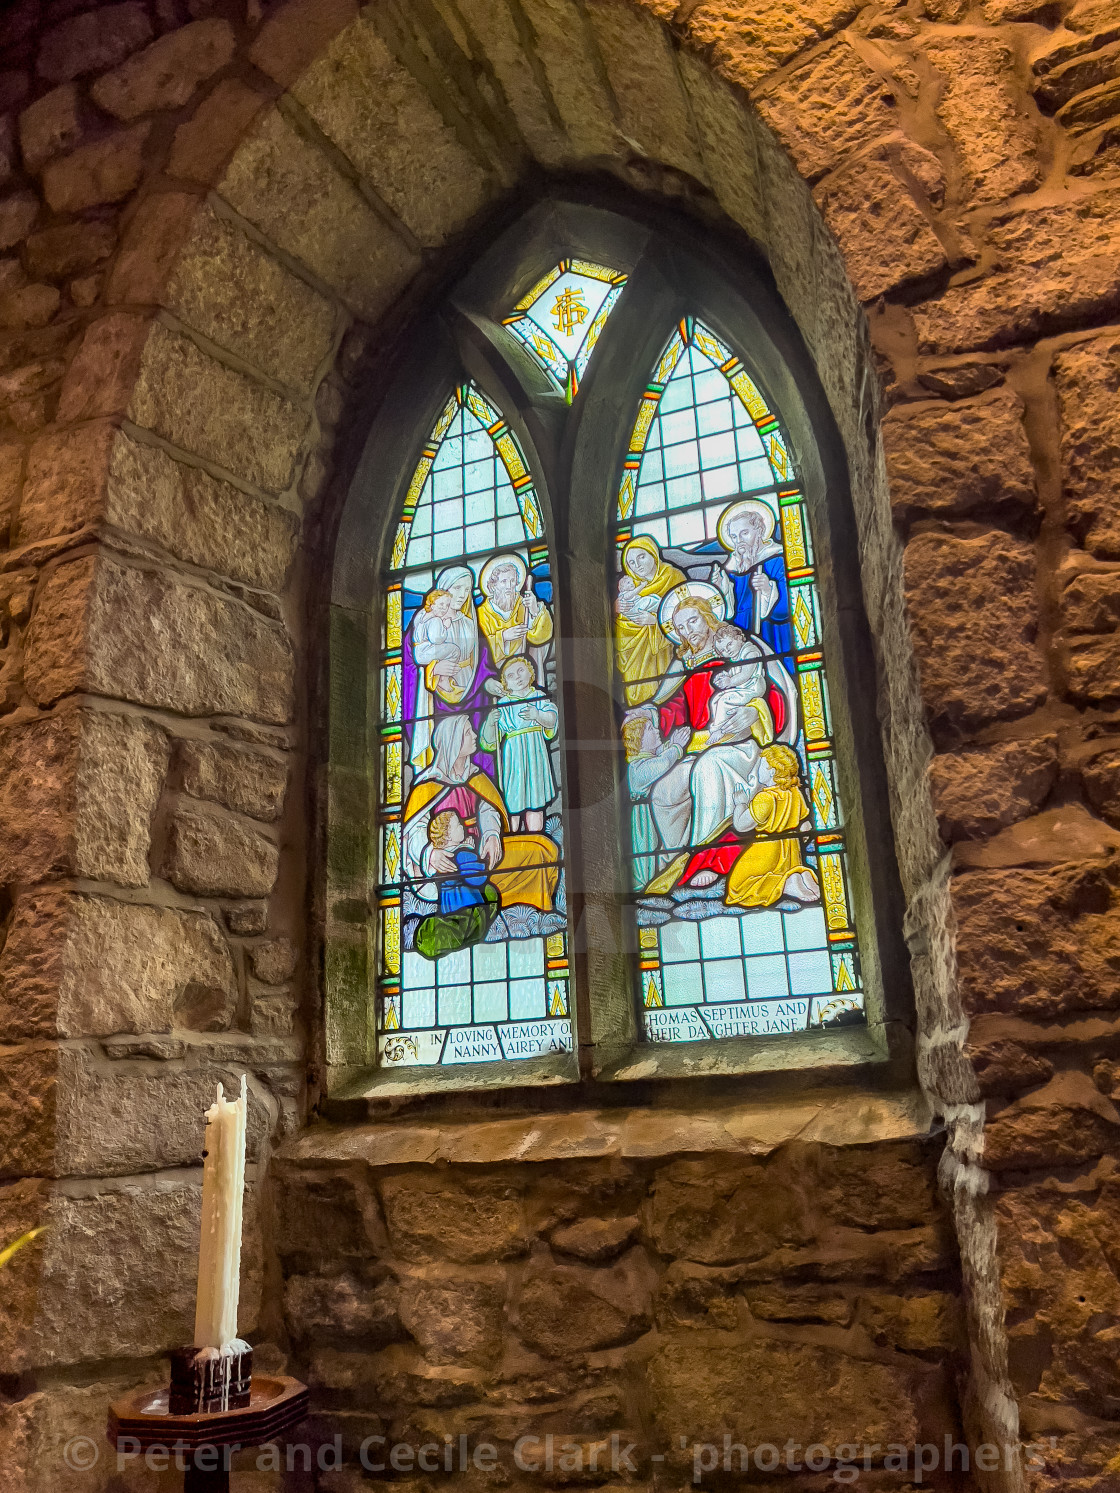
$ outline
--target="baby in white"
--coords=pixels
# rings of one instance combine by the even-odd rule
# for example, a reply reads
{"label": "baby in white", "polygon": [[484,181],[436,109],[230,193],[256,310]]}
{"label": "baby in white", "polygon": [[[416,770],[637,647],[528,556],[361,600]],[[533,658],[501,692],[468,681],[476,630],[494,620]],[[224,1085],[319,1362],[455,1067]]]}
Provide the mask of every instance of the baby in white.
{"label": "baby in white", "polygon": [[742,741],[756,732],[756,725],[765,731],[768,725],[767,740],[772,739],[773,731],[766,702],[767,684],[764,655],[760,647],[732,624],[724,623],[715,631],[714,642],[716,652],[734,666],[713,674],[714,689],[709,708],[709,746],[732,741]]}

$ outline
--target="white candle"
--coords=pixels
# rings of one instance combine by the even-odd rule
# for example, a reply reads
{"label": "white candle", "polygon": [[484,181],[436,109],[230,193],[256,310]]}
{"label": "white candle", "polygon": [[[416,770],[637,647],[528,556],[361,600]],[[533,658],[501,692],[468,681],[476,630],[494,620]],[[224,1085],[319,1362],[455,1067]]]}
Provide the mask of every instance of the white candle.
{"label": "white candle", "polygon": [[225,1099],[221,1083],[217,1087],[217,1101],[206,1113],[201,1231],[194,1340],[195,1348],[224,1350],[237,1338],[237,1312],[238,1308],[247,1111],[246,1077],[242,1074],[240,1098],[232,1102]]}

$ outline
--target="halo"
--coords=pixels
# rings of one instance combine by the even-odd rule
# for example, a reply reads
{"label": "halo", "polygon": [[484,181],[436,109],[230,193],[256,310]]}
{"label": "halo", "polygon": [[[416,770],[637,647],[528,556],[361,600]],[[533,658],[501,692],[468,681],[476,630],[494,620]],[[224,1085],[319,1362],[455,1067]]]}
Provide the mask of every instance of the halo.
{"label": "halo", "polygon": [[524,585],[528,572],[525,562],[516,553],[501,553],[491,557],[483,566],[479,576],[479,586],[484,596],[489,597],[487,582],[494,569],[500,566],[511,564],[517,568],[518,580],[515,589],[520,591]]}
{"label": "halo", "polygon": [[773,537],[776,524],[776,515],[769,505],[762,501],[751,499],[744,499],[730,504],[720,516],[717,527],[717,537],[722,547],[730,554],[734,549],[734,545],[729,539],[726,532],[727,526],[733,517],[745,512],[753,512],[763,519],[764,525],[763,541],[768,543]]}
{"label": "halo", "polygon": [[673,624],[673,617],[681,604],[690,600],[705,600],[717,616],[719,622],[726,621],[726,600],[718,587],[708,582],[697,580],[691,580],[678,585],[666,594],[659,608],[658,619],[661,628],[674,643],[680,644],[681,640]]}

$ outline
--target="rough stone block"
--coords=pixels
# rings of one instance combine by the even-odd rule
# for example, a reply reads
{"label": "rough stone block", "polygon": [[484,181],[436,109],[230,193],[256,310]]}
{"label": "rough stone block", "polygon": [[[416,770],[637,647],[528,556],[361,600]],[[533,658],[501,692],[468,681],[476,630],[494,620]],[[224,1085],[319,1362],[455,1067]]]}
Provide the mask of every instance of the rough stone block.
{"label": "rough stone block", "polygon": [[1104,335],[1059,352],[1054,361],[1054,380],[1060,409],[1063,494],[1071,527],[1082,544],[1100,559],[1120,560],[1120,515],[1117,511],[1116,494],[1120,479],[1120,337]]}
{"label": "rough stone block", "polygon": [[586,1266],[556,1265],[534,1260],[523,1278],[516,1303],[515,1324],[519,1336],[532,1348],[550,1357],[566,1357],[616,1346],[640,1337],[652,1324],[652,1272],[642,1252],[636,1250],[612,1267],[598,1269]]}
{"label": "rough stone block", "polygon": [[288,1269],[295,1273],[333,1272],[384,1254],[388,1247],[385,1230],[367,1171],[363,1168],[306,1169],[284,1164],[274,1169],[273,1183],[276,1197],[275,1247]]}
{"label": "rough stone block", "polygon": [[350,1272],[327,1276],[294,1275],[285,1282],[284,1293],[285,1318],[290,1332],[298,1339],[318,1342],[359,1338],[371,1349],[402,1339],[404,1332],[399,1316],[400,1286],[393,1277],[372,1285]]}
{"label": "rough stone block", "polygon": [[164,732],[139,718],[88,710],[64,710],[45,720],[0,729],[0,866],[12,881],[33,881],[48,876],[69,874],[134,886],[147,884],[151,821],[167,765],[168,745]]}
{"label": "rough stone block", "polygon": [[620,1253],[629,1243],[640,1226],[637,1217],[615,1217],[611,1218],[587,1217],[562,1226],[551,1234],[551,1243],[555,1249],[593,1263],[601,1263]]}
{"label": "rough stone block", "polygon": [[1113,747],[1099,752],[1081,764],[1080,773],[1086,797],[1095,810],[1110,824],[1120,827],[1120,751]]}
{"label": "rough stone block", "polygon": [[13,329],[23,329],[47,326],[54,317],[61,300],[60,292],[54,287],[39,284],[26,286],[0,295],[0,326]]}
{"label": "rough stone block", "polygon": [[0,249],[11,248],[25,238],[38,218],[40,207],[39,199],[32,192],[17,192],[0,199]]}
{"label": "rough stone block", "polygon": [[660,1280],[655,1303],[656,1324],[662,1331],[691,1330],[716,1330],[733,1331],[739,1328],[744,1317],[740,1301],[734,1294],[737,1274],[734,1270],[718,1270],[684,1261],[673,1261]]}
{"label": "rough stone block", "polygon": [[297,951],[289,939],[281,938],[249,947],[249,956],[254,976],[265,984],[279,985],[291,978],[295,971],[298,958]]}
{"label": "rough stone block", "polygon": [[166,282],[186,239],[195,215],[202,210],[199,198],[190,192],[160,192],[144,198],[130,216],[122,244],[106,286],[105,299],[111,305],[126,303],[155,305],[161,303]]}
{"label": "rough stone block", "polygon": [[274,841],[236,816],[217,808],[181,804],[171,823],[163,872],[179,890],[200,894],[246,897],[268,896],[275,884],[279,865],[279,849]]}
{"label": "rough stone block", "polygon": [[948,267],[946,251],[926,217],[884,157],[863,157],[825,179],[815,193],[827,224],[838,240],[853,286],[860,300],[867,302],[933,276]]}
{"label": "rough stone block", "polygon": [[166,1032],[189,1024],[187,1018],[206,1006],[209,1030],[230,1025],[238,993],[230,950],[217,922],[205,914],[121,902],[108,898],[43,890],[19,898],[0,958],[0,1040],[8,1042],[37,1037],[101,1037],[116,1033]]}
{"label": "rough stone block", "polygon": [[839,41],[812,61],[784,75],[776,85],[760,94],[756,102],[760,115],[787,148],[802,176],[813,182],[836,167],[849,155],[864,150],[877,136],[886,135],[897,127],[897,116],[890,87],[846,41]]}
{"label": "rough stone block", "polygon": [[943,1353],[961,1349],[963,1345],[962,1307],[959,1299],[945,1292],[929,1292],[903,1296],[885,1293],[866,1293],[861,1299],[861,1318],[874,1341],[908,1352]]}
{"label": "rough stone block", "polygon": [[10,1178],[54,1176],[56,1164],[55,1130],[59,1113],[58,1051],[49,1047],[25,1045],[5,1052],[0,1058],[0,1176]]}
{"label": "rough stone block", "polygon": [[257,992],[253,994],[250,1012],[250,1030],[255,1037],[291,1038],[297,1033],[298,1001],[287,991]]}
{"label": "rough stone block", "polygon": [[577,159],[610,158],[625,153],[625,143],[621,140],[615,119],[613,102],[602,82],[602,64],[588,23],[561,0],[528,0],[520,7],[528,19],[551,97]]}
{"label": "rough stone block", "polygon": [[1120,693],[1120,637],[1114,636],[1092,639],[1071,650],[1068,666],[1070,696],[1079,703],[1095,703],[1113,701]]}
{"label": "rough stone block", "polygon": [[[189,1063],[144,1065],[96,1058],[86,1049],[71,1047],[57,1050],[60,1103],[56,1123],[52,1176],[95,1176],[127,1175],[202,1164],[206,1110],[213,1102],[217,1083],[222,1083],[227,1096],[240,1090],[242,1065],[205,1060]],[[255,1083],[248,1088],[249,1104],[247,1158],[251,1165],[261,1159],[272,1127],[267,1100]]]}
{"label": "rough stone block", "polygon": [[1034,131],[1023,108],[1015,78],[1015,57],[1006,43],[999,39],[975,34],[931,39],[924,51],[945,79],[937,111],[961,158],[969,200],[974,205],[999,202],[1036,185],[1041,172],[1036,158]]}
{"label": "rough stone block", "polygon": [[63,422],[122,413],[130,396],[151,325],[146,318],[125,312],[111,312],[91,324],[66,375],[59,403],[59,417]]}
{"label": "rough stone block", "polygon": [[469,1187],[420,1174],[408,1173],[384,1178],[381,1184],[382,1202],[393,1248],[403,1259],[415,1261],[446,1260],[463,1263],[512,1257],[525,1251],[528,1242],[523,1202],[517,1190],[500,1182],[481,1181]]}
{"label": "rough stone block", "polygon": [[78,144],[82,135],[78,88],[72,83],[67,83],[53,90],[36,101],[21,113],[19,120],[20,147],[25,167],[34,176],[48,160]]}
{"label": "rough stone block", "polygon": [[1077,1010],[1112,1009],[1120,1003],[1116,972],[1120,965],[1120,904],[1101,864],[1067,865],[1053,870],[1009,869],[967,871],[954,877],[951,887],[957,926],[957,961],[960,993],[970,1014],[998,1011],[1046,1019]]}
{"label": "rough stone block", "polygon": [[783,1281],[772,1285],[748,1286],[744,1292],[751,1314],[756,1320],[787,1322],[818,1322],[848,1326],[854,1316],[855,1304],[851,1298],[838,1294],[834,1288],[791,1285]]}
{"label": "rough stone block", "polygon": [[271,11],[254,40],[250,53],[250,61],[275,81],[286,87],[294,82],[313,60],[321,55],[337,32],[354,20],[358,13],[356,0],[286,0]]}
{"label": "rough stone block", "polygon": [[1081,1165],[1114,1150],[1120,1128],[1120,1114],[1110,1099],[1101,1094],[1087,1074],[1079,1072],[1061,1072],[1043,1087],[989,1113],[984,1131],[983,1164],[994,1171],[1067,1168]]}
{"label": "rough stone block", "polygon": [[1120,624],[1120,576],[1109,571],[1102,570],[1074,574],[1061,594],[1061,612],[1063,626],[1068,633],[1076,635],[1113,633]]}
{"label": "rough stone block", "polygon": [[128,196],[139,183],[143,167],[142,152],[150,130],[149,123],[142,123],[80,147],[69,154],[52,161],[43,170],[43,189],[49,207],[56,213],[75,213],[96,205],[118,202]]}
{"label": "rough stone block", "polygon": [[705,174],[723,208],[735,222],[760,243],[766,242],[766,207],[760,180],[752,121],[740,99],[700,59],[682,50],[677,59],[698,133]]}
{"label": "rough stone block", "polygon": [[904,554],[908,615],[920,670],[922,694],[933,731],[970,731],[990,721],[1023,716],[1043,699],[1046,692],[1042,661],[1033,643],[1037,624],[1034,557],[1030,546],[995,532],[964,538],[925,532],[911,541]]}
{"label": "rough stone block", "polygon": [[937,1150],[904,1142],[860,1149],[831,1144],[814,1147],[797,1163],[796,1152],[785,1170],[793,1178],[802,1170],[803,1184],[814,1211],[819,1209],[833,1225],[867,1230],[903,1230],[923,1225],[936,1211],[936,1180]]}
{"label": "rough stone block", "polygon": [[[1012,1381],[1021,1395],[1031,1395],[1069,1415],[1068,1407],[1092,1405],[1098,1415],[1116,1403],[1115,1320],[1120,1308],[1120,1288],[1116,1276],[1114,1242],[1120,1221],[1120,1203],[1116,1183],[1106,1165],[1080,1169],[1079,1185],[1071,1189],[1065,1178],[1043,1179],[1015,1187],[1006,1176],[996,1202],[998,1246],[1002,1293],[1011,1327],[1008,1346]],[[1069,1487],[1075,1477],[1096,1493],[1106,1493],[1113,1475],[1109,1463],[1116,1454],[1112,1434],[1088,1432],[1057,1438],[1047,1446],[1046,1459],[1055,1476],[1041,1485],[1049,1493]]]}
{"label": "rough stone block", "polygon": [[1054,206],[1012,210],[995,216],[988,229],[988,240],[999,270],[985,278],[946,290],[942,296],[913,310],[921,351],[942,353],[996,348],[1105,319],[1120,309],[1120,189],[1111,187]]}
{"label": "rough stone block", "polygon": [[209,800],[230,809],[264,821],[276,821],[282,811],[289,766],[287,758],[240,744],[202,741],[180,741],[177,752],[177,761],[183,791],[196,798]]}
{"label": "rough stone block", "polygon": [[1036,480],[1022,419],[1023,403],[1009,388],[998,388],[974,401],[934,405],[895,405],[881,424],[891,490],[892,509],[897,517],[910,522],[919,517],[956,518],[1020,522],[1037,512]]}
{"label": "rough stone block", "polygon": [[1034,60],[1032,69],[1039,77],[1038,85],[1033,91],[1037,101],[1044,112],[1053,113],[1071,103],[1077,95],[1099,88],[1120,76],[1120,43],[1114,42],[1098,49],[1070,56],[1066,60],[1055,63],[1053,59],[1064,49],[1056,48],[1042,57]]}
{"label": "rough stone block", "polygon": [[81,221],[45,229],[30,236],[24,248],[24,257],[29,273],[37,279],[62,279],[96,266],[111,255],[116,244],[116,232],[113,224],[97,221]]}
{"label": "rough stone block", "polygon": [[128,1374],[123,1373],[81,1384],[51,1384],[9,1404],[0,1414],[0,1455],[9,1471],[8,1493],[107,1493],[114,1462],[103,1454],[98,1456],[98,1466],[88,1469],[68,1466],[66,1452],[80,1438],[86,1438],[80,1444],[101,1450],[110,1402],[153,1381],[150,1368],[144,1363]]}
{"label": "rough stone block", "polygon": [[487,65],[492,69],[507,104],[534,159],[547,166],[558,166],[570,161],[571,151],[552,114],[549,102],[532,67],[526,67],[526,48],[516,19],[504,0],[462,0],[458,9],[477,39],[482,37]]}
{"label": "rough stone block", "polygon": [[116,527],[151,538],[178,557],[277,594],[285,589],[300,530],[297,517],[283,508],[243,492],[197,468],[178,462],[158,448],[134,442],[122,434],[115,441],[108,469],[105,516]]}
{"label": "rough stone block", "polygon": [[456,232],[487,203],[495,185],[486,166],[464,146],[419,82],[395,60],[369,20],[363,19],[343,30],[291,88],[295,97],[423,244],[438,245]]}
{"label": "rough stone block", "polygon": [[366,204],[354,187],[341,176],[273,110],[267,114],[253,136],[241,144],[218,189],[230,204],[279,246],[296,257],[336,292],[360,316],[373,321],[397,295],[418,267],[418,258]]}
{"label": "rough stone block", "polygon": [[208,459],[265,489],[279,493],[290,486],[297,452],[309,422],[306,414],[285,398],[247,376],[214,361],[186,337],[156,323],[147,341],[129,408],[130,418],[174,444]]}
{"label": "rough stone block", "polygon": [[1001,1038],[989,1041],[971,1036],[966,1048],[966,1055],[973,1069],[981,1097],[1019,1094],[1046,1082],[1054,1075],[1053,1062],[1020,1043]]}
{"label": "rough stone block", "polygon": [[710,48],[713,61],[725,76],[749,90],[805,48],[834,34],[854,17],[859,7],[849,0],[764,0],[703,0],[688,13],[689,39],[700,48]]}
{"label": "rough stone block", "polygon": [[228,21],[216,17],[194,21],[166,34],[113,70],[98,78],[91,86],[91,94],[95,102],[110,115],[128,121],[156,110],[178,108],[188,104],[197,86],[231,61],[235,46],[234,33]]}
{"label": "rough stone block", "polygon": [[59,566],[44,582],[28,636],[24,681],[33,698],[45,705],[74,690],[85,690],[191,715],[234,714],[281,724],[291,717],[294,656],[285,630],[242,603],[153,570],[143,570],[101,557]]}
{"label": "rough stone block", "polygon": [[214,181],[258,112],[265,106],[266,99],[239,79],[227,78],[220,81],[210,94],[200,103],[191,118],[176,129],[167,168],[170,175],[203,184],[209,184]]}
{"label": "rough stone block", "polygon": [[143,5],[137,0],[126,0],[126,3],[107,5],[72,17],[47,31],[42,38],[37,61],[37,70],[40,76],[51,82],[63,82],[113,66],[151,39],[152,29]]}
{"label": "rough stone block", "polygon": [[849,1357],[834,1350],[803,1343],[772,1341],[701,1347],[666,1345],[653,1355],[647,1371],[654,1420],[666,1446],[676,1447],[679,1435],[689,1444],[709,1441],[721,1446],[725,1434],[753,1448],[767,1442],[781,1447],[789,1440],[804,1446],[822,1442],[826,1447],[868,1443],[912,1445],[918,1432],[913,1379],[897,1366]]}
{"label": "rough stone block", "polygon": [[487,1366],[494,1363],[501,1352],[505,1282],[496,1280],[452,1278],[408,1279],[402,1283],[399,1310],[402,1325],[418,1344],[429,1362],[437,1365],[468,1364]]}
{"label": "rough stone block", "polygon": [[703,180],[702,160],[668,33],[652,14],[618,0],[591,0],[586,9],[611,90],[619,109],[621,131],[628,140],[636,142],[641,153]]}
{"label": "rough stone block", "polygon": [[163,302],[194,329],[244,358],[280,382],[305,394],[311,391],[314,374],[327,356],[334,333],[334,306],[265,253],[236,228],[206,209],[200,216],[167,284]]}
{"label": "rough stone block", "polygon": [[146,885],[149,878],[150,827],[168,765],[169,743],[163,730],[140,718],[99,711],[82,711],[74,810],[75,868],[79,875],[136,886]]}
{"label": "rough stone block", "polygon": [[660,1253],[704,1264],[722,1264],[760,1259],[783,1245],[807,1243],[812,1237],[803,1198],[786,1182],[780,1185],[764,1163],[730,1163],[722,1159],[678,1160],[659,1172],[654,1182],[649,1225],[651,1239]]}
{"label": "rough stone block", "polygon": [[1057,737],[1047,736],[1035,741],[997,743],[985,748],[936,756],[929,767],[930,786],[942,838],[949,843],[989,836],[1033,813],[1046,799],[1058,776]]}
{"label": "rough stone block", "polygon": [[[190,1340],[193,1326],[201,1189],[200,1180],[158,1179],[145,1186],[126,1186],[73,1197],[63,1193],[47,1198],[41,1188],[18,1183],[0,1193],[0,1227],[3,1237],[12,1238],[37,1223],[49,1222],[49,1231],[25,1251],[0,1275],[0,1362],[5,1373],[18,1374],[40,1366],[159,1354]],[[251,1333],[256,1323],[261,1287],[260,1242],[255,1193],[247,1189],[239,1330]]]}
{"label": "rough stone block", "polygon": [[173,459],[160,448],[136,443],[106,421],[44,436],[31,447],[18,527],[19,541],[25,544],[101,522],[155,542],[172,555],[274,593],[283,590],[294,554],[299,523],[293,514]]}

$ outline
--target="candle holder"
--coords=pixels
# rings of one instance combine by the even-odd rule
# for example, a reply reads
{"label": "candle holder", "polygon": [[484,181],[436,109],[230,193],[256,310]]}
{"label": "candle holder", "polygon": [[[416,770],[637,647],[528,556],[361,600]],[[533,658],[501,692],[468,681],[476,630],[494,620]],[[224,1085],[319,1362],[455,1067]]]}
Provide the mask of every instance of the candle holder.
{"label": "candle holder", "polygon": [[[202,1409],[178,1414],[172,1406],[176,1353],[198,1359],[198,1349],[182,1349],[173,1354],[173,1385],[156,1390],[136,1391],[110,1404],[106,1436],[115,1449],[139,1455],[152,1447],[164,1450],[184,1472],[183,1493],[229,1493],[229,1447],[245,1449],[281,1440],[307,1415],[308,1389],[300,1381],[284,1375],[246,1375],[246,1388],[237,1394],[245,1402],[225,1409]],[[230,1359],[243,1359],[243,1353],[228,1355]],[[194,1368],[187,1367],[193,1383]]]}
{"label": "candle holder", "polygon": [[252,1369],[252,1349],[244,1340],[236,1339],[223,1350],[185,1347],[172,1350],[169,1410],[174,1415],[242,1409],[250,1404]]}

